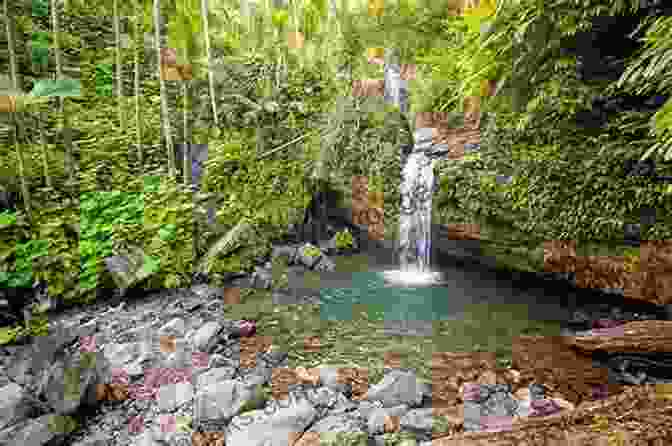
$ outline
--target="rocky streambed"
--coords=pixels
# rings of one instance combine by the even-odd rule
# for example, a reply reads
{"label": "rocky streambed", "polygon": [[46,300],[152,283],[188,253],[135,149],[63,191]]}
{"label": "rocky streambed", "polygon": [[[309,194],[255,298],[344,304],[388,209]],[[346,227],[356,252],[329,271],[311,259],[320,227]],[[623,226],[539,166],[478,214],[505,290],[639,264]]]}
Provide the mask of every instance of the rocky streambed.
{"label": "rocky streambed", "polygon": [[[560,433],[558,417],[564,419],[567,433],[593,442],[601,434],[572,414],[603,414],[608,420],[621,396],[634,392],[630,423],[615,423],[634,440],[633,423],[639,422],[640,433],[648,423],[661,438],[671,439],[650,413],[668,413],[664,387],[671,379],[672,322],[662,321],[653,307],[634,307],[627,302],[583,303],[580,295],[561,315],[564,331],[556,336],[522,336],[511,340],[512,359],[504,366],[493,353],[435,349],[425,357],[429,375],[407,365],[416,342],[434,343],[425,326],[396,326],[393,340],[414,339],[406,352],[385,352],[381,370],[375,370],[362,360],[331,361],[329,353],[356,337],[364,342],[373,332],[342,331],[320,337],[321,331],[287,346],[270,326],[286,324],[290,337],[304,334],[290,329],[308,318],[307,307],[319,308],[324,289],[347,287],[347,279],[338,275],[339,259],[354,259],[352,251],[346,256],[333,255],[333,242],[323,242],[320,256],[304,256],[305,243],[276,246],[274,255],[287,257],[287,287],[273,288],[273,264],[264,259],[253,274],[232,275],[229,285],[220,288],[197,282],[189,288],[129,296],[114,307],[107,302],[50,314],[49,334],[2,348],[0,444],[145,445],[163,444],[262,445],[313,445],[320,438],[333,444],[486,444],[515,434],[535,445],[544,432]],[[510,297],[531,307],[534,299],[553,299],[561,288],[514,277],[457,261],[452,267],[453,282],[444,288],[463,291],[452,298],[503,304]],[[385,246],[367,246],[363,268],[386,268]],[[266,290],[272,306],[264,311],[252,300],[245,306],[247,290]],[[263,311],[287,314],[285,319],[263,319],[256,316]],[[306,274],[318,274],[319,282],[309,285]],[[538,318],[546,318],[547,309],[539,309]],[[587,405],[603,404],[587,413]],[[341,328],[356,322],[340,320]]]}

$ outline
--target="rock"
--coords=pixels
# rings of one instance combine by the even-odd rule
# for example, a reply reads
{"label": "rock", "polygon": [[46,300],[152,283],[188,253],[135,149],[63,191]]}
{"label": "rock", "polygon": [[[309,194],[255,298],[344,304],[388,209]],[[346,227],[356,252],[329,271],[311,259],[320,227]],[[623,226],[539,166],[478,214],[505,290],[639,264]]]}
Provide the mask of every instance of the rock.
{"label": "rock", "polygon": [[92,407],[98,405],[97,392],[97,385],[105,382],[109,369],[103,356],[90,353],[86,353],[86,358],[76,355],[57,361],[46,371],[41,379],[43,384],[40,388],[39,395],[44,397],[56,414],[69,416],[75,414],[82,405]]}
{"label": "rock", "polygon": [[204,351],[208,351],[216,342],[216,337],[217,333],[221,330],[221,326],[218,322],[211,321],[202,326],[194,335],[192,339],[192,346],[197,350]]}
{"label": "rock", "polygon": [[240,412],[244,405],[253,399],[255,395],[256,386],[245,385],[244,383],[232,380],[226,380],[200,389],[196,397],[194,413],[196,419],[199,422],[214,420],[219,420],[228,421]]}
{"label": "rock", "polygon": [[158,330],[159,335],[168,335],[172,334],[178,336],[184,336],[185,330],[185,324],[183,319],[179,318],[173,318]]}
{"label": "rock", "polygon": [[465,391],[464,400],[464,427],[465,431],[470,431],[488,429],[503,429],[510,425],[513,421],[513,417],[518,414],[518,403],[512,394],[509,386],[505,385],[475,384],[470,384],[470,391]]}
{"label": "rock", "polygon": [[334,262],[330,258],[325,255],[322,255],[316,264],[313,265],[313,270],[317,271],[326,272],[331,272],[335,271],[336,266]]}
{"label": "rock", "polygon": [[54,414],[49,414],[33,419],[25,420],[6,429],[0,432],[0,444],[15,445],[22,445],[26,444],[33,445],[38,445],[59,446],[64,444],[65,440],[65,436],[62,432],[54,431],[52,426]]}
{"label": "rock", "polygon": [[426,408],[422,409],[414,409],[409,411],[400,417],[400,429],[406,431],[411,432],[422,441],[430,441],[432,437],[432,433],[434,424],[434,409],[430,408]]}
{"label": "rock", "polygon": [[310,249],[320,249],[309,243],[304,243],[297,251],[297,261],[304,265],[310,269],[313,269],[315,265],[319,263],[323,255],[321,252],[317,255],[309,255],[305,252]]}
{"label": "rock", "polygon": [[287,256],[288,264],[291,265],[295,263],[297,258],[298,252],[298,246],[294,245],[283,245],[279,246],[274,246],[272,249],[272,258],[279,256]]}
{"label": "rock", "polygon": [[224,289],[220,287],[214,287],[206,284],[191,286],[191,291],[201,299],[199,300],[206,302],[214,300],[221,300],[224,293]]}
{"label": "rock", "polygon": [[230,380],[235,376],[236,372],[235,368],[231,367],[218,367],[210,370],[198,376],[197,387],[200,388],[205,388],[209,386],[215,385],[220,382]]}
{"label": "rock", "polygon": [[423,384],[417,380],[415,373],[406,373],[398,371],[393,371],[384,377],[382,381],[368,390],[366,399],[374,401],[378,400],[382,402],[384,407],[391,407],[406,404],[410,406],[417,406],[423,401]]}
{"label": "rock", "polygon": [[27,418],[35,411],[35,408],[25,396],[23,388],[14,382],[0,388],[0,430],[22,419]]}
{"label": "rock", "polygon": [[307,399],[299,399],[286,407],[278,407],[270,417],[267,411],[255,410],[233,419],[228,427],[225,435],[228,443],[243,446],[291,446],[300,437],[302,432],[313,422],[316,415],[316,410]]}
{"label": "rock", "polygon": [[159,389],[158,396],[158,406],[160,410],[168,412],[173,410],[187,403],[192,401],[194,390],[192,384],[184,382],[163,386]]}
{"label": "rock", "polygon": [[251,282],[251,286],[264,289],[271,289],[273,281],[273,277],[271,268],[267,268],[255,267],[255,271],[252,275]]}

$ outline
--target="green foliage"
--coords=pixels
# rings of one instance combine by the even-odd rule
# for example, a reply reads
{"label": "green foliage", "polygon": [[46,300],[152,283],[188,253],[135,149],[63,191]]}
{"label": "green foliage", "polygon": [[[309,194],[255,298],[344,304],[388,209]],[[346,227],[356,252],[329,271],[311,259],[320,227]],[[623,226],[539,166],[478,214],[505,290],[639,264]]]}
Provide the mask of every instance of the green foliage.
{"label": "green foliage", "polygon": [[[223,198],[223,204],[217,215],[218,220],[226,222],[238,222],[242,217],[250,218],[255,224],[268,225],[272,228],[285,228],[290,223],[291,209],[302,208],[308,199],[308,192],[303,188],[304,162],[300,160],[269,159],[259,163],[249,133],[232,132],[223,139],[230,141],[225,144],[221,143],[211,145],[204,180],[205,187],[209,192],[220,194]],[[248,205],[255,202],[253,208]]]}
{"label": "green foliage", "polygon": [[37,17],[47,17],[49,14],[50,3],[49,0],[32,0],[32,16]]}
{"label": "green foliage", "polygon": [[348,229],[343,230],[345,231],[341,231],[336,234],[336,239],[335,241],[337,249],[345,249],[353,247],[353,240],[352,235]]}
{"label": "green foliage", "polygon": [[[169,37],[168,42],[170,47],[178,48],[178,63],[191,63],[204,49],[204,45],[201,38],[202,34],[202,26],[200,12],[200,0],[176,0],[176,12],[171,16],[168,25],[168,29]],[[198,71],[194,73],[198,78]]]}
{"label": "green foliage", "polygon": [[15,341],[19,337],[23,330],[22,327],[0,327],[0,345],[6,345],[11,343]]}
{"label": "green foliage", "polygon": [[[616,1],[610,10],[598,2],[591,2],[584,8],[577,9],[568,2],[559,2],[552,7],[536,2],[505,2],[495,16],[490,33],[483,37],[466,38],[453,49],[454,58],[437,64],[441,73],[467,73],[463,80],[471,76],[461,68],[478,65],[474,59],[485,49],[489,51],[490,63],[484,62],[483,67],[510,67],[501,72],[500,93],[493,98],[485,98],[481,106],[497,117],[481,125],[481,161],[440,162],[441,191],[437,200],[440,209],[459,209],[469,219],[483,218],[506,222],[518,230],[546,239],[563,238],[606,241],[622,240],[623,223],[638,221],[639,208],[652,207],[665,214],[671,209],[662,187],[634,178],[624,178],[622,167],[626,159],[642,156],[655,142],[649,131],[652,113],[621,113],[612,117],[604,128],[595,131],[577,127],[576,112],[590,108],[594,96],[619,93],[617,85],[587,84],[577,79],[574,58],[561,55],[563,40],[590,26],[590,16],[630,9],[636,5]],[[456,108],[466,95],[473,93],[463,81],[463,86],[440,98],[444,104]],[[671,230],[661,222],[656,222],[642,238],[666,238]],[[501,186],[494,181],[495,175],[512,175],[513,182]],[[459,24],[451,22],[450,32],[460,32]],[[449,50],[440,49],[437,54],[448,54]]]}
{"label": "green foliage", "polygon": [[315,164],[314,175],[329,181],[339,190],[350,194],[352,177],[358,175],[384,179],[381,185],[384,198],[385,227],[396,227],[399,211],[401,172],[399,146],[412,143],[412,135],[407,117],[396,109],[384,105],[381,98],[355,98],[351,97],[335,100],[328,112],[323,115],[316,125],[327,134],[319,141],[318,154],[312,156],[320,161]]}
{"label": "green foliage", "polygon": [[26,330],[29,335],[33,337],[42,336],[47,336],[49,333],[49,324],[48,315],[44,313],[33,311],[32,318],[27,322]]}
{"label": "green foliage", "polygon": [[32,63],[38,66],[46,67],[48,65],[49,45],[49,34],[45,32],[33,32],[31,38],[31,53]]}
{"label": "green foliage", "polygon": [[8,210],[3,210],[5,211],[0,212],[0,227],[2,227],[12,225],[16,223],[16,213]]}
{"label": "green foliage", "polygon": [[189,281],[191,274],[194,254],[192,242],[193,234],[193,203],[191,193],[185,191],[174,179],[162,178],[160,185],[155,191],[145,191],[144,197],[143,234],[145,239],[144,250],[147,255],[160,260],[160,272],[150,279],[150,286],[158,287],[169,286],[181,286]]}
{"label": "green foliage", "polygon": [[313,258],[321,255],[321,251],[317,248],[312,246],[308,246],[303,249],[303,255]]}
{"label": "green foliage", "polygon": [[112,96],[113,92],[113,76],[114,76],[112,64],[96,64],[96,78],[95,82],[96,90],[96,95],[105,96]]}
{"label": "green foliage", "polygon": [[80,216],[81,233],[80,250],[80,286],[85,289],[94,289],[97,285],[97,272],[103,259],[113,254],[114,238],[116,231],[126,225],[136,225],[143,222],[144,203],[143,196],[137,193],[114,192],[87,192],[81,195]]}

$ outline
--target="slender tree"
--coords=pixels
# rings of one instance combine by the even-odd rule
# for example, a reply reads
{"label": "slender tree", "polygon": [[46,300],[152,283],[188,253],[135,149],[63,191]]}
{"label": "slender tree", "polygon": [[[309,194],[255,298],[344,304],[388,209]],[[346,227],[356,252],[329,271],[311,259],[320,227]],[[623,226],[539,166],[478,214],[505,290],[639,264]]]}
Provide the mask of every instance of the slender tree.
{"label": "slender tree", "polygon": [[48,188],[53,188],[53,184],[49,170],[48,145],[42,122],[41,122],[44,118],[44,114],[40,113],[40,118],[35,120],[39,133],[42,151],[43,171],[45,178],[45,183]]}
{"label": "slender tree", "polygon": [[[140,48],[136,46],[134,57],[134,82],[135,104],[136,137],[136,141],[138,154],[138,161],[140,168],[140,173],[144,175],[144,161],[142,143],[142,122],[140,118],[140,99],[141,95],[140,82]],[[144,50],[143,39],[143,10],[141,0],[134,0],[135,16],[135,39]]]}
{"label": "slender tree", "polygon": [[169,175],[174,177],[176,174],[176,165],[174,148],[171,131],[171,126],[169,120],[169,113],[165,80],[162,74],[161,29],[160,27],[161,23],[160,17],[161,11],[160,4],[160,0],[153,0],[153,7],[154,33],[155,37],[154,42],[157,59],[159,74],[160,95],[161,105],[161,117],[163,124],[166,142],[169,166]]}
{"label": "slender tree", "polygon": [[183,100],[183,128],[184,142],[183,146],[184,150],[183,163],[183,177],[184,185],[188,187],[191,185],[192,179],[191,150],[191,131],[189,123],[190,95],[191,91],[189,81],[188,79],[181,79],[181,85]]}
{"label": "slender tree", "polygon": [[[72,137],[69,125],[69,119],[65,112],[65,98],[59,95],[59,112],[61,119],[61,128],[66,155],[66,168],[68,177],[71,185],[74,179],[75,163],[73,153]],[[57,4],[57,0],[51,0],[51,8],[52,30],[54,38],[54,53],[56,68],[56,80],[63,80],[63,66],[61,57],[60,42],[60,27],[58,17]]]}
{"label": "slender tree", "polygon": [[[30,221],[32,222],[32,209],[28,183],[26,175],[23,154],[20,143],[23,138],[23,132],[21,120],[17,112],[10,111],[10,118],[15,127],[14,138],[14,142],[18,163],[19,173],[22,195],[26,212]],[[4,0],[3,8],[5,27],[8,44],[8,48],[10,59],[10,75],[13,89],[15,94],[20,94],[21,90],[19,84],[18,72],[16,54],[16,50],[15,29],[12,17],[9,12],[8,0]]]}
{"label": "slender tree", "polygon": [[214,79],[214,75],[212,65],[211,43],[210,41],[209,30],[208,13],[209,9],[208,4],[208,0],[201,0],[201,19],[203,27],[203,33],[206,50],[206,54],[208,66],[208,74],[210,97],[215,127],[219,128],[219,120],[215,94]]}
{"label": "slender tree", "polygon": [[123,88],[122,69],[121,46],[121,41],[120,21],[118,4],[118,0],[113,0],[113,16],[115,40],[115,52],[116,74],[116,89],[118,104],[117,108],[119,123],[123,131],[124,127],[125,129],[123,106]]}

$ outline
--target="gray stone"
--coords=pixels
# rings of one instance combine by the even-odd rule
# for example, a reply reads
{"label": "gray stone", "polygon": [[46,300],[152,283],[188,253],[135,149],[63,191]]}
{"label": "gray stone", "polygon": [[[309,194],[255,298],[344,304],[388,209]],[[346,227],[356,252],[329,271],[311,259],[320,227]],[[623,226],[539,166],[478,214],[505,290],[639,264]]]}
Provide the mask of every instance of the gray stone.
{"label": "gray stone", "polygon": [[222,327],[220,323],[212,321],[207,323],[197,330],[197,331],[193,336],[191,340],[192,345],[196,350],[203,351],[208,351],[216,342],[216,335],[218,334]]}
{"label": "gray stone", "polygon": [[33,412],[34,408],[25,397],[23,388],[15,383],[10,383],[0,389],[0,429],[3,429],[9,425],[21,419],[26,418]]}
{"label": "gray stone", "polygon": [[263,410],[257,410],[248,412],[243,416],[234,417],[226,431],[227,444],[239,446],[289,446],[293,445],[292,437],[296,437],[298,433],[303,432],[314,420],[316,416],[316,409],[305,399],[298,399],[295,404],[277,409],[270,416]]}
{"label": "gray stone", "polygon": [[252,275],[251,282],[252,287],[265,289],[269,289],[272,287],[273,277],[271,268],[255,267],[255,271]]}
{"label": "gray stone", "polygon": [[322,255],[317,263],[315,263],[312,267],[314,271],[327,272],[331,272],[335,271],[336,266],[333,260],[331,260],[327,255]]}
{"label": "gray stone", "polygon": [[405,403],[411,407],[416,407],[422,404],[424,387],[414,373],[409,373],[396,370],[384,376],[383,380],[378,384],[369,389],[367,396],[367,400],[378,400],[382,402],[384,407],[394,407]]}
{"label": "gray stone", "polygon": [[161,386],[158,393],[158,406],[161,411],[172,411],[193,400],[194,389],[191,383],[183,382]]}
{"label": "gray stone", "polygon": [[400,417],[400,429],[414,433],[418,436],[427,441],[431,440],[431,435],[433,428],[433,414],[434,410],[431,408],[425,408],[421,409],[414,409],[409,411]]}
{"label": "gray stone", "polygon": [[105,375],[108,371],[101,356],[94,359],[101,364],[86,365],[81,357],[74,356],[54,362],[50,368],[44,371],[40,379],[39,394],[47,400],[49,406],[59,415],[74,415],[81,405],[94,406],[98,403],[96,395],[96,385],[105,381]]}
{"label": "gray stone", "polygon": [[279,256],[283,256],[287,257],[288,263],[290,266],[296,262],[298,253],[298,247],[293,245],[282,245],[280,246],[274,246],[272,249],[272,258]]}
{"label": "gray stone", "polygon": [[219,382],[223,381],[232,380],[236,373],[235,369],[231,367],[217,367],[219,368],[214,368],[198,376],[197,383],[197,388],[204,388],[213,385],[215,385]]}
{"label": "gray stone", "polygon": [[478,385],[478,391],[472,394],[470,398],[465,398],[464,405],[464,427],[465,431],[479,431],[489,426],[484,425],[488,419],[499,419],[505,426],[518,414],[519,406],[518,401],[514,398],[509,389],[502,385]]}
{"label": "gray stone", "polygon": [[51,418],[54,414],[47,414],[35,419],[25,420],[10,427],[0,432],[0,444],[14,446],[24,445],[37,446],[47,445],[52,446],[59,446],[65,443],[65,434],[53,431],[49,423]]}
{"label": "gray stone", "polygon": [[203,301],[207,301],[215,299],[221,299],[224,293],[224,289],[220,287],[215,287],[205,284],[197,285],[191,287],[191,291]]}
{"label": "gray stone", "polygon": [[308,431],[322,434],[332,432],[366,432],[366,425],[356,414],[350,413],[344,413],[342,414],[330,415],[317,421],[309,427]]}
{"label": "gray stone", "polygon": [[169,335],[184,336],[185,332],[185,321],[181,318],[173,318],[168,322],[161,327],[158,331],[160,335]]}
{"label": "gray stone", "polygon": [[225,380],[198,390],[194,403],[194,417],[198,420],[229,420],[239,413],[244,406],[255,397],[256,388],[238,381],[232,380]]}

